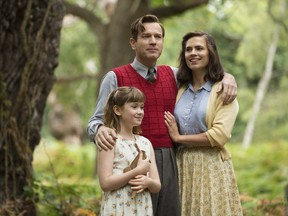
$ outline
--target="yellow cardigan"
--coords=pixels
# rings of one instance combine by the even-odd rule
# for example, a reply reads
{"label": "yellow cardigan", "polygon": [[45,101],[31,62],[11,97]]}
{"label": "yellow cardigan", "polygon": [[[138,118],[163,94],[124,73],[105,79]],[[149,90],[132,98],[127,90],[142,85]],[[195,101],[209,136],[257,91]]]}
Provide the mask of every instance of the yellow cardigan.
{"label": "yellow cardigan", "polygon": [[[209,98],[206,114],[206,122],[208,130],[205,132],[210,142],[212,147],[219,148],[222,160],[227,160],[232,157],[227,148],[224,146],[231,137],[231,133],[239,110],[239,105],[236,99],[231,103],[227,105],[223,105],[221,98],[221,94],[216,93],[219,82],[213,85],[211,91]],[[183,85],[178,91],[176,102],[176,104],[185,90],[186,90],[187,86]]]}

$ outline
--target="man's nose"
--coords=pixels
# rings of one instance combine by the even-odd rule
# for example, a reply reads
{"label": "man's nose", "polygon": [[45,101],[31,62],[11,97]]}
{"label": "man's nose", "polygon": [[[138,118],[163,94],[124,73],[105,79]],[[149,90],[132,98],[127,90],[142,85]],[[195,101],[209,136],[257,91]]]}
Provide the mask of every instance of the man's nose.
{"label": "man's nose", "polygon": [[156,39],[153,35],[151,38],[151,43],[156,43]]}

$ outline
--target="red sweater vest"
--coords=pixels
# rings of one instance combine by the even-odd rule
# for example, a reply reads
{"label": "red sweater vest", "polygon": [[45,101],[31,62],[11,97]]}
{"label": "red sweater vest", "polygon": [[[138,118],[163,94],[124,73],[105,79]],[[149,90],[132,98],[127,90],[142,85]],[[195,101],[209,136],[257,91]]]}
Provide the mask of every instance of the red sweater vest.
{"label": "red sweater vest", "polygon": [[169,66],[157,66],[157,78],[154,83],[150,83],[135,71],[131,65],[130,65],[121,66],[112,70],[115,72],[117,78],[118,86],[133,86],[138,88],[145,94],[146,98],[144,109],[144,113],[145,112],[141,127],[142,131],[142,135],[148,138],[151,142],[154,148],[158,148],[162,147],[169,148],[173,147],[173,143],[169,136],[165,123],[164,118],[164,111],[170,111],[172,114],[174,111],[175,101],[177,93],[177,86],[173,72]]}

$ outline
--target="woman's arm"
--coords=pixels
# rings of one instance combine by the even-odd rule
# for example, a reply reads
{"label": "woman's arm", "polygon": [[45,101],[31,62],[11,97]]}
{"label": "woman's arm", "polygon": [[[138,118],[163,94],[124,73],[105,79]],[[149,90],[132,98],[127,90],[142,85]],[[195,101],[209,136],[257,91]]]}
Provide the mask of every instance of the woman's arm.
{"label": "woman's arm", "polygon": [[[223,105],[218,97],[216,100],[215,106],[210,106],[207,110],[207,119],[206,119],[208,130],[205,132],[212,146],[222,148],[227,142],[231,137],[231,135],[237,116],[239,109],[239,105],[237,99],[236,99],[231,103],[227,105]],[[214,104],[214,102],[211,103]],[[215,98],[210,98],[213,99]]]}
{"label": "woman's arm", "polygon": [[[213,147],[218,147],[222,148],[231,137],[231,133],[238,113],[239,107],[237,100],[235,100],[231,103],[227,105],[222,104],[219,98],[214,98],[217,101],[215,106],[213,101],[211,106],[210,104],[207,114],[212,111],[213,115],[209,115],[209,119],[207,123],[208,130],[203,133],[192,135],[180,135],[177,124],[175,119],[173,115],[169,112],[165,112],[164,116],[166,125],[170,136],[172,140],[176,143],[180,143],[188,147],[204,147],[208,146]],[[208,103],[211,103],[210,99]],[[214,97],[212,94],[211,97]],[[216,92],[215,96],[216,97]]]}
{"label": "woman's arm", "polygon": [[166,125],[170,136],[173,141],[173,142],[182,144],[183,145],[187,147],[211,147],[211,144],[206,134],[207,133],[203,133],[192,135],[181,135],[179,132],[177,124],[174,116],[169,112],[165,112],[164,116]]}
{"label": "woman's arm", "polygon": [[113,150],[101,151],[97,151],[97,171],[99,178],[100,185],[103,191],[105,192],[115,190],[120,188],[124,186],[134,177],[143,173],[147,173],[150,169],[150,165],[149,160],[147,157],[144,161],[140,155],[139,160],[137,167],[125,173],[116,175],[113,175],[113,170],[114,152],[114,148]]}

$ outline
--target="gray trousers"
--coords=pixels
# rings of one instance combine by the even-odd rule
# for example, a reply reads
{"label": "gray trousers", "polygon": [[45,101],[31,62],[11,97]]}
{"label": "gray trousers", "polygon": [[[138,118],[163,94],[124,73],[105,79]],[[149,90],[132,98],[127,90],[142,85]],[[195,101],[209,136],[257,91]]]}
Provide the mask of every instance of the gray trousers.
{"label": "gray trousers", "polygon": [[178,185],[178,176],[177,167],[174,148],[158,148],[154,149],[155,153],[156,162],[161,183],[161,188],[160,193],[152,194],[152,198],[153,210],[155,216],[179,216],[180,214],[179,194]]}

